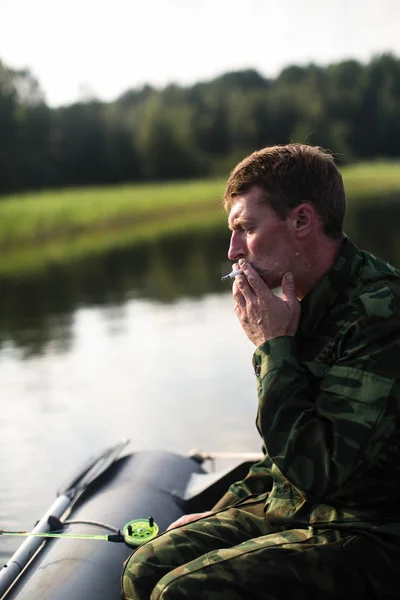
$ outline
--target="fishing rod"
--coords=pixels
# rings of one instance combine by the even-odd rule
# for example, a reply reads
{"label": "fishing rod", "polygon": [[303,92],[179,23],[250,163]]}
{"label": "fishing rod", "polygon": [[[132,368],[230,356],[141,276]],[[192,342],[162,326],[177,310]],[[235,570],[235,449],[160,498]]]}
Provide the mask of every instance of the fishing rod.
{"label": "fishing rod", "polygon": [[125,439],[104,451],[99,455],[86,462],[58,491],[56,500],[31,532],[24,532],[25,540],[9,561],[0,571],[0,598],[9,588],[42,544],[45,536],[36,534],[49,534],[55,522],[51,519],[60,519],[72,505],[98,477],[107,471],[120,457],[123,450],[130,441]]}

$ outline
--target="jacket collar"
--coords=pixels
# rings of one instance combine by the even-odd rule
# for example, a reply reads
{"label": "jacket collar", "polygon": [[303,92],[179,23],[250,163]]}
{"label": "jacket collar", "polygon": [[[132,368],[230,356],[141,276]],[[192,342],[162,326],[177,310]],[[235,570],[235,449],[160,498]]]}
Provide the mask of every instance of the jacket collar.
{"label": "jacket collar", "polygon": [[345,237],[338,254],[335,262],[313,289],[305,296],[301,302],[301,315],[299,328],[303,334],[309,335],[313,333],[338,297],[348,285],[360,267],[363,261],[361,253],[357,247],[349,238]]}

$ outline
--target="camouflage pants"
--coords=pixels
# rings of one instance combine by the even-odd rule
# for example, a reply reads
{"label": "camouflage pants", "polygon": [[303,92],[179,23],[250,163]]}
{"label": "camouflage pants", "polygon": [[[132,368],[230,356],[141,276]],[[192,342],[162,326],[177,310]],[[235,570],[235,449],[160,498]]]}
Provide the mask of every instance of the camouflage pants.
{"label": "camouflage pants", "polygon": [[311,528],[286,530],[270,526],[266,521],[263,510],[264,502],[254,502],[227,509],[211,516],[167,532],[136,550],[126,562],[123,575],[123,595],[128,600],[181,600],[185,599],[226,600],[318,600],[328,599],[353,600],[359,598],[365,600],[377,598],[357,563],[365,541],[354,535],[341,533],[332,529],[316,531]]}

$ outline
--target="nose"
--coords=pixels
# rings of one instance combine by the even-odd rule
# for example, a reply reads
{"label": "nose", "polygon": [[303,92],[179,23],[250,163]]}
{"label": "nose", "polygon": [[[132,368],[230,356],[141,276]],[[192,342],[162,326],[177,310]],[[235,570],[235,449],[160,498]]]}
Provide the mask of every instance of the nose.
{"label": "nose", "polygon": [[228,256],[229,260],[237,261],[241,258],[246,258],[246,251],[245,242],[243,236],[243,232],[234,230],[231,235],[230,244],[228,252]]}

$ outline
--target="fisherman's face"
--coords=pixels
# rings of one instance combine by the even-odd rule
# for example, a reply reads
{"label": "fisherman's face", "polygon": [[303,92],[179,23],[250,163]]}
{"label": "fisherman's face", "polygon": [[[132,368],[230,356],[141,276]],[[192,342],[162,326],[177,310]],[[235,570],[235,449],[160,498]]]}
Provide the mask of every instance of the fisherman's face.
{"label": "fisherman's face", "polygon": [[229,259],[236,262],[241,258],[247,260],[257,271],[270,289],[280,286],[284,274],[292,269],[294,253],[294,239],[293,230],[290,219],[281,220],[273,209],[263,200],[263,191],[254,185],[250,190],[237,198],[230,211],[228,221],[229,227],[232,232],[228,254]]}

